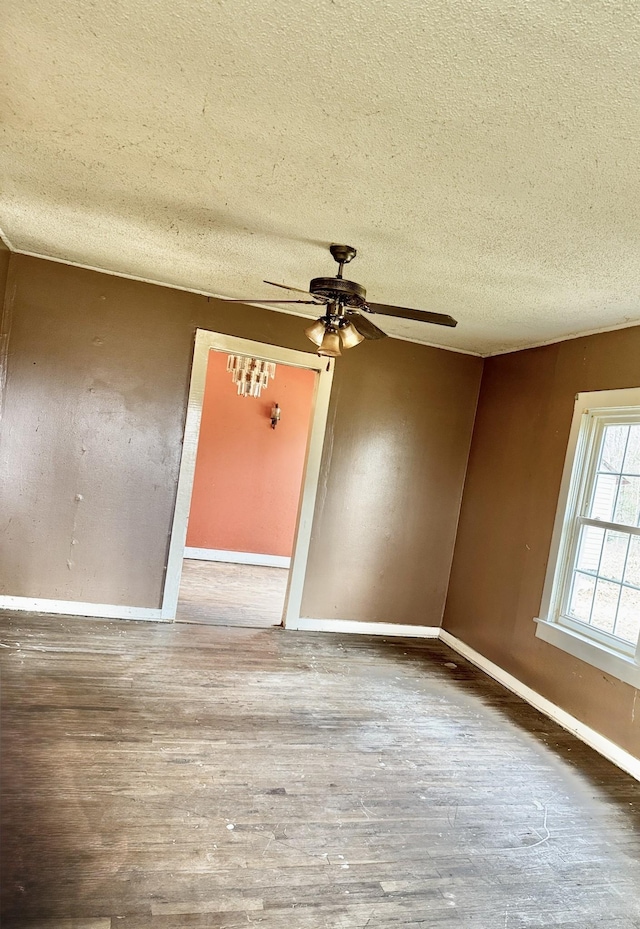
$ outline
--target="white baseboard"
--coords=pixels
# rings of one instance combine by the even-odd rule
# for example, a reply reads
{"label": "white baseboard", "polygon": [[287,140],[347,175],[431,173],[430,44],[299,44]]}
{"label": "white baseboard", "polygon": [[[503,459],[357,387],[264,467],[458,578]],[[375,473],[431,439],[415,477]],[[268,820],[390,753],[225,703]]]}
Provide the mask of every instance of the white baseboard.
{"label": "white baseboard", "polygon": [[392,637],[438,638],[440,631],[439,627],[433,627],[413,625],[401,625],[392,623],[372,622],[363,622],[350,620],[330,619],[298,618],[286,623],[286,628],[290,630],[298,630],[369,635]]}
{"label": "white baseboard", "polygon": [[265,566],[284,568],[290,568],[291,562],[291,557],[264,554],[191,547],[184,547],[184,558],[189,559],[241,564]]}
{"label": "white baseboard", "polygon": [[442,642],[542,713],[550,718],[634,778],[640,781],[640,760],[551,702],[447,631],[442,629],[439,637]]}
{"label": "white baseboard", "polygon": [[[634,778],[640,782],[640,760],[554,704],[447,631],[438,627],[332,619],[318,619],[301,617],[287,623],[286,629],[393,637],[410,637],[438,639],[492,678],[568,731]],[[0,611],[19,611],[98,618],[143,620],[159,622],[173,621],[163,615],[160,609],[0,595]],[[195,549],[185,551],[200,551]]]}
{"label": "white baseboard", "polygon": [[31,598],[16,596],[0,595],[0,611],[20,611],[62,615],[73,615],[83,617],[119,619],[130,619],[152,621],[164,621],[161,609],[90,603],[39,598]]}

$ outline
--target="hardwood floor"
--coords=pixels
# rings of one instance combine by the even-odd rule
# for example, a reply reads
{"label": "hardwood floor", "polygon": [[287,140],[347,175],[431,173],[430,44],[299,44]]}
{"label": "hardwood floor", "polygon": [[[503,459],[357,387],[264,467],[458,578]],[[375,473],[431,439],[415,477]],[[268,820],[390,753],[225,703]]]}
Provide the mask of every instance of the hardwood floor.
{"label": "hardwood floor", "polygon": [[183,570],[176,620],[181,622],[253,627],[258,629],[281,624],[289,570],[284,568],[258,566],[185,559],[183,563]]}
{"label": "hardwood floor", "polygon": [[17,616],[2,619],[2,928],[63,929],[236,929],[255,923],[266,929],[539,929],[638,929],[640,925],[640,785],[438,643],[250,629]]}

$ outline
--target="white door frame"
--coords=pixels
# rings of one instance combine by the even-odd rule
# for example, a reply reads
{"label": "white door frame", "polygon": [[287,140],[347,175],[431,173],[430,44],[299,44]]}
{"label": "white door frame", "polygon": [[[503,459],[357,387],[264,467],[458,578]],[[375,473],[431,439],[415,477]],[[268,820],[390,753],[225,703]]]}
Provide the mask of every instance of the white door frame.
{"label": "white door frame", "polygon": [[176,615],[194,476],[209,352],[215,350],[225,353],[250,356],[271,362],[309,369],[317,372],[297,521],[295,539],[284,610],[283,623],[285,627],[299,620],[324,439],[334,367],[333,360],[316,355],[209,331],[197,329],[174,516],[166,572],[161,614],[163,620],[174,620]]}

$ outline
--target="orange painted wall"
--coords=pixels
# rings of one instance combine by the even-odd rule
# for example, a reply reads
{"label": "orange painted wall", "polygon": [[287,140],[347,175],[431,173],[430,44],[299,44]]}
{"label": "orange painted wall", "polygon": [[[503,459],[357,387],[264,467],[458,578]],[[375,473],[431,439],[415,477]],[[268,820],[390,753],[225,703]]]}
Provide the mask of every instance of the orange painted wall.
{"label": "orange painted wall", "polygon": [[[230,374],[226,371],[227,355],[211,350],[209,358],[186,546],[192,547],[290,556],[292,551],[316,374],[310,370],[277,365],[275,377],[259,399],[238,396]],[[270,411],[276,401],[281,409],[281,420],[274,431],[270,426]]]}

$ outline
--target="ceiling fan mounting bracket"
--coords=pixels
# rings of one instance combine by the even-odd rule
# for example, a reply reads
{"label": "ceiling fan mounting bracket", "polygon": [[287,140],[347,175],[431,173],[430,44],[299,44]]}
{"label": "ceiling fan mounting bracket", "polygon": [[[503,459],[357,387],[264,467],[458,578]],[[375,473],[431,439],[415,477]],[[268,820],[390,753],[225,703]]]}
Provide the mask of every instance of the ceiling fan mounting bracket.
{"label": "ceiling fan mounting bracket", "polygon": [[340,264],[344,264],[348,263],[356,256],[357,252],[356,248],[347,245],[333,244],[330,247],[330,251],[335,261]]}

